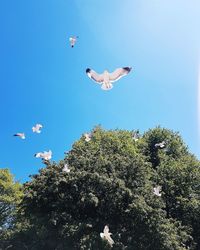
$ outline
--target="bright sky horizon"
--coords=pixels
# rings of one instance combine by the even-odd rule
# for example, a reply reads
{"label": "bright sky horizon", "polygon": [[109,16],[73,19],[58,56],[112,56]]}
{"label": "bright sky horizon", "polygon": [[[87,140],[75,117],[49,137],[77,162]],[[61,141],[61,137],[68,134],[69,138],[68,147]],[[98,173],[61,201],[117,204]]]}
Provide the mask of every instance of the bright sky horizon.
{"label": "bright sky horizon", "polygon": [[[84,133],[91,130],[94,126],[99,124],[106,129],[139,129],[142,133],[159,125],[180,133],[190,152],[200,159],[200,93],[199,68],[200,60],[199,56],[200,34],[200,2],[196,0],[171,0],[165,1],[151,0],[112,0],[108,1],[104,0],[31,0],[5,1],[1,0],[0,5],[0,23],[1,33],[0,48],[1,104],[0,168],[9,168],[14,175],[16,180],[23,182],[27,180],[29,175],[37,173],[39,168],[43,167],[42,160],[34,157],[35,153],[51,149],[53,153],[52,161],[57,162],[65,157],[64,152],[70,150],[73,143]],[[111,91],[102,91],[99,85],[94,83],[85,73],[86,68],[91,68],[100,73],[107,69],[112,72],[115,68],[129,66],[134,69],[125,77],[119,80]],[[40,134],[33,134],[31,129],[36,123],[40,123],[44,126]],[[73,49],[69,46],[69,37],[74,35],[79,36],[77,43]],[[22,140],[12,136],[18,132],[26,132],[26,139]]]}

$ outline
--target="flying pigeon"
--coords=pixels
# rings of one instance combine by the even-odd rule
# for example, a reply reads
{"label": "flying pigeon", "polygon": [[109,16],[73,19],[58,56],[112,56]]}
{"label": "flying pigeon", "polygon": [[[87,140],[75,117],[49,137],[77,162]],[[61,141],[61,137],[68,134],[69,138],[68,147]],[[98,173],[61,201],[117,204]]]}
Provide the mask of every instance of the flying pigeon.
{"label": "flying pigeon", "polygon": [[96,73],[95,71],[89,68],[86,69],[86,73],[88,76],[90,78],[97,82],[98,84],[102,84],[101,87],[101,89],[105,90],[109,90],[113,88],[113,86],[112,82],[114,82],[118,80],[122,77],[126,75],[130,72],[132,68],[130,67],[122,67],[124,68],[119,68],[114,71],[115,72],[110,73],[106,70],[101,74]]}
{"label": "flying pigeon", "polygon": [[40,152],[35,154],[34,156],[37,158],[41,158],[45,160],[50,160],[52,157],[52,151],[50,150],[48,151]]}
{"label": "flying pigeon", "polygon": [[73,48],[75,44],[77,41],[78,36],[73,36],[69,38],[69,41],[72,48]]}
{"label": "flying pigeon", "polygon": [[103,233],[100,233],[101,238],[107,240],[111,247],[112,247],[112,246],[114,243],[113,239],[109,236],[113,233],[109,233],[109,229],[107,225],[104,227]]}
{"label": "flying pigeon", "polygon": [[61,170],[64,172],[69,173],[70,171],[69,166],[68,168],[68,164],[65,164],[63,169]]}
{"label": "flying pigeon", "polygon": [[17,133],[13,135],[16,136],[17,136],[21,138],[21,139],[25,139],[25,133]]}
{"label": "flying pigeon", "polygon": [[165,141],[161,141],[163,142],[157,143],[156,142],[155,147],[158,148],[164,148],[166,146],[166,142]]}
{"label": "flying pigeon", "polygon": [[161,195],[160,190],[161,192],[161,186],[158,186],[153,188],[154,192],[152,192],[156,195],[160,197]]}
{"label": "flying pigeon", "polygon": [[137,140],[141,137],[140,136],[138,132],[133,132],[132,137],[134,141],[139,141]]}
{"label": "flying pigeon", "polygon": [[32,127],[32,131],[36,133],[41,133],[41,130],[40,130],[43,126],[40,124],[36,124],[35,127]]}
{"label": "flying pigeon", "polygon": [[85,138],[85,141],[88,142],[91,140],[92,136],[92,134],[90,133],[86,133],[84,134]]}

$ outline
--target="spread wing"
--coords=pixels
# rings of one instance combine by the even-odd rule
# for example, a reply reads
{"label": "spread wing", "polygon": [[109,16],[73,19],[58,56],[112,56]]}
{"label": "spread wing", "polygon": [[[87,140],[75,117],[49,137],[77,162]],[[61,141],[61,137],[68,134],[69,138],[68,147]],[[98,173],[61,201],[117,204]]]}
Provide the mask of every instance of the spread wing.
{"label": "spread wing", "polygon": [[154,194],[158,195],[156,196],[161,196],[161,194],[159,193],[161,190],[161,186],[158,186],[154,188]]}
{"label": "spread wing", "polygon": [[113,239],[109,236],[107,236],[107,239],[109,243],[111,246],[111,248],[114,243]]}
{"label": "spread wing", "polygon": [[40,129],[40,128],[44,127],[40,124],[36,124],[36,128]]}
{"label": "spread wing", "polygon": [[107,225],[104,227],[104,232],[103,230],[104,234],[108,234],[109,233],[109,229]]}
{"label": "spread wing", "polygon": [[37,152],[34,156],[37,158],[43,157],[41,156],[43,155],[40,151],[38,154]]}
{"label": "spread wing", "polygon": [[122,68],[119,68],[117,69],[113,72],[109,74],[109,80],[112,82],[114,82],[118,80],[122,77],[126,75],[130,72],[132,68],[130,67],[126,67]]}
{"label": "spread wing", "polygon": [[103,74],[99,74],[94,71],[94,70],[87,68],[86,71],[86,75],[87,73],[88,77],[92,79],[98,83],[101,84],[104,80]]}

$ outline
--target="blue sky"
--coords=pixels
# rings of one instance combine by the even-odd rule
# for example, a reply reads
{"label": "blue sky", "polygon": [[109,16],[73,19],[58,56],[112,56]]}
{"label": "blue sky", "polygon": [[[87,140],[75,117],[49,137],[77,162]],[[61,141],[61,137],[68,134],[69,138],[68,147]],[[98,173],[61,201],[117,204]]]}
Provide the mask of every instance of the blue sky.
{"label": "blue sky", "polygon": [[[0,28],[1,32],[0,47],[0,81],[1,85],[0,100],[1,133],[0,138],[0,168],[8,167],[18,180],[23,181],[27,180],[29,175],[37,172],[42,165],[41,160],[33,157],[34,153],[51,149],[53,153],[53,160],[58,161],[64,158],[64,151],[70,150],[74,141],[79,139],[82,133],[89,131],[96,125],[100,124],[107,129],[138,129],[143,132],[158,125],[180,132],[190,151],[200,158],[200,140],[198,120],[198,77],[200,33],[200,2],[196,0],[170,0],[166,1],[150,0],[55,0],[20,0],[16,1],[6,0],[0,0]],[[85,69],[89,67],[100,73],[105,69],[112,71],[117,67],[132,66],[133,70],[130,74],[117,82],[112,90],[105,92],[85,75]],[[31,128],[36,123],[42,123],[44,127],[41,134],[33,134]],[[68,40],[71,35],[78,35],[79,39],[75,47],[71,50]],[[25,132],[27,136],[26,141],[12,136],[17,132]]]}

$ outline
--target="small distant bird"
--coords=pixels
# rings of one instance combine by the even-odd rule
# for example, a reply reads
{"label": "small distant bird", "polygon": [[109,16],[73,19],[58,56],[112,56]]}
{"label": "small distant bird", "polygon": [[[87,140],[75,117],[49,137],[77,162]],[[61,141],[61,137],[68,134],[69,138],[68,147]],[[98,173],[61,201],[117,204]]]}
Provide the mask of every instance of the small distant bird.
{"label": "small distant bird", "polygon": [[152,192],[156,195],[160,197],[161,195],[160,190],[161,192],[161,186],[158,186],[153,188],[154,192]]}
{"label": "small distant bird", "polygon": [[35,154],[34,156],[37,158],[41,158],[45,160],[50,160],[52,157],[52,151],[50,150],[48,151],[40,152]]}
{"label": "small distant bird", "polygon": [[25,133],[17,133],[13,135],[16,136],[17,136],[21,138],[21,139],[25,139]]}
{"label": "small distant bird", "polygon": [[69,41],[72,48],[73,48],[77,41],[78,36],[73,36],[69,38]]}
{"label": "small distant bird", "polygon": [[122,67],[124,68],[119,68],[114,71],[115,72],[110,73],[106,70],[101,74],[96,73],[95,71],[89,68],[86,69],[86,73],[88,76],[88,77],[92,79],[99,84],[102,84],[101,89],[105,90],[109,90],[113,88],[113,86],[112,82],[118,81],[120,78],[126,75],[130,72],[132,68],[130,67]]}
{"label": "small distant bird", "polygon": [[164,148],[166,146],[166,142],[165,141],[161,141],[163,142],[157,143],[156,142],[155,147],[158,148]]}
{"label": "small distant bird", "polygon": [[137,141],[140,137],[139,133],[137,132],[133,132],[132,137],[134,141]]}
{"label": "small distant bird", "polygon": [[68,164],[65,164],[63,169],[61,170],[64,172],[69,173],[70,171],[69,166],[68,168]]}
{"label": "small distant bird", "polygon": [[114,243],[113,239],[109,236],[113,233],[109,233],[109,229],[107,225],[104,227],[103,233],[100,233],[100,237],[103,239],[107,240],[111,247],[112,247],[112,246]]}
{"label": "small distant bird", "polygon": [[41,130],[40,130],[43,126],[40,124],[36,124],[35,127],[32,127],[32,131],[36,133],[41,133]]}
{"label": "small distant bird", "polygon": [[84,134],[85,138],[85,141],[88,142],[91,140],[92,136],[92,134],[90,133],[86,133]]}

